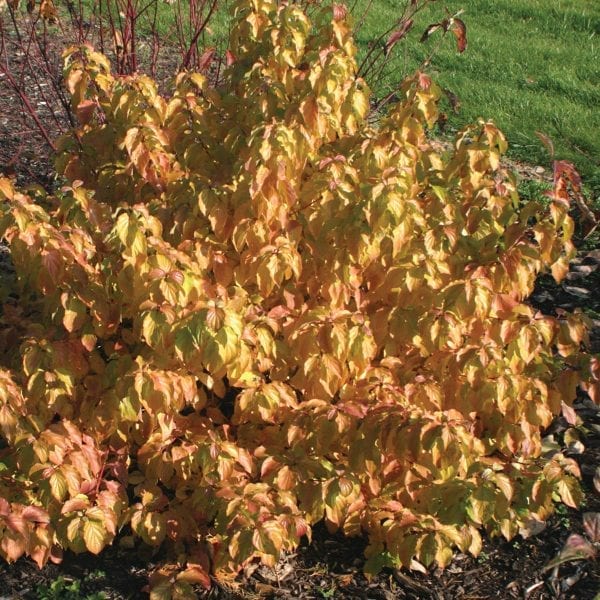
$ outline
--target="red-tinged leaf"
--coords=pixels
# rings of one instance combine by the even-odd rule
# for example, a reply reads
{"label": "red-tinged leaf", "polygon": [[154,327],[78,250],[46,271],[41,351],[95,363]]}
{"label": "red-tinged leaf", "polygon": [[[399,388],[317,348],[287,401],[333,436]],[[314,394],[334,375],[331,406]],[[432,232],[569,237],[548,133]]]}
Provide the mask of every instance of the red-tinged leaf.
{"label": "red-tinged leaf", "polygon": [[586,391],[590,397],[590,398],[596,405],[600,405],[600,382],[593,382],[595,383],[585,385],[585,389]]}
{"label": "red-tinged leaf", "polygon": [[49,558],[50,552],[50,548],[44,545],[36,545],[29,550],[29,555],[34,561],[37,565],[39,569],[42,569],[47,562]]}
{"label": "red-tinged leaf", "polygon": [[583,523],[584,529],[587,535],[593,543],[600,543],[600,513],[594,512],[588,512],[583,514]]}
{"label": "red-tinged leaf", "polygon": [[9,515],[11,511],[11,508],[9,502],[4,498],[0,497],[0,516],[5,517]]}
{"label": "red-tinged leaf", "polygon": [[363,404],[357,404],[354,402],[346,402],[337,405],[338,410],[342,412],[347,415],[361,419],[369,412],[369,407]]}
{"label": "red-tinged leaf", "polygon": [[565,545],[557,557],[549,562],[543,569],[545,571],[549,570],[564,563],[572,561],[594,559],[596,555],[595,549],[589,541],[577,534],[571,534],[565,543]]}
{"label": "red-tinged leaf", "polygon": [[48,513],[43,509],[39,507],[35,506],[28,506],[22,511],[21,515],[26,521],[40,523],[49,523],[50,519]]}
{"label": "red-tinged leaf", "polygon": [[226,54],[226,65],[228,66],[232,66],[237,60],[237,59],[234,53],[227,49]]}
{"label": "red-tinged leaf", "polygon": [[211,579],[207,572],[199,565],[188,565],[186,569],[177,575],[176,580],[192,584],[199,584],[207,590],[211,588]]}
{"label": "red-tinged leaf", "polygon": [[467,32],[465,23],[459,18],[453,18],[452,21],[452,31],[457,39],[457,45],[459,53],[463,53],[467,47]]}
{"label": "red-tinged leaf", "polygon": [[333,4],[333,17],[334,21],[342,21],[346,18],[347,14],[347,9],[345,5],[341,4]]}
{"label": "red-tinged leaf", "polygon": [[593,480],[594,486],[597,492],[600,494],[600,467],[597,467],[594,476]]}
{"label": "red-tinged leaf", "polygon": [[593,558],[595,555],[595,550],[588,540],[587,540],[578,534],[571,534],[566,540],[563,552],[571,554],[577,554],[584,558]]}
{"label": "red-tinged leaf", "polygon": [[212,307],[207,310],[206,316],[206,322],[209,328],[213,331],[218,331],[223,325],[225,317],[225,313],[223,309],[219,307]]}
{"label": "red-tinged leaf", "polygon": [[571,425],[576,426],[577,424],[577,414],[573,407],[568,405],[564,402],[561,402],[561,411],[563,416],[567,422]]}
{"label": "red-tinged leaf", "polygon": [[427,91],[431,88],[432,82],[432,80],[430,76],[422,72],[418,72],[418,83],[419,89],[424,90],[422,91]]}
{"label": "red-tinged leaf", "polygon": [[206,73],[209,69],[215,55],[216,51],[216,47],[208,47],[199,58],[197,68],[198,72],[202,73]]}
{"label": "red-tinged leaf", "polygon": [[166,272],[164,269],[160,268],[156,267],[158,268],[154,268],[148,273],[148,277],[153,280],[158,279],[162,279],[166,276]]}
{"label": "red-tinged leaf", "polygon": [[521,304],[511,296],[507,294],[496,294],[492,303],[492,308],[499,319],[507,319],[512,316],[514,309]]}
{"label": "red-tinged leaf", "polygon": [[277,477],[277,484],[280,489],[287,491],[293,489],[296,483],[296,478],[292,470],[286,465],[279,470]]}
{"label": "red-tinged leaf", "polygon": [[26,534],[27,529],[27,525],[25,521],[20,514],[12,513],[5,518],[5,522],[9,529],[17,533]]}
{"label": "red-tinged leaf", "polygon": [[27,545],[26,538],[20,535],[16,535],[10,532],[4,532],[0,541],[0,549],[9,563],[17,561],[25,552]]}
{"label": "red-tinged leaf", "polygon": [[76,113],[78,120],[84,125],[90,122],[96,108],[96,102],[93,100],[84,100],[80,102],[76,109]]}
{"label": "red-tinged leaf", "polygon": [[89,352],[91,352],[95,349],[98,338],[92,334],[84,334],[81,338],[81,343],[84,348]]}
{"label": "red-tinged leaf", "polygon": [[579,480],[581,477],[581,471],[579,465],[575,459],[569,458],[562,458],[561,462],[561,466],[565,473],[572,475]]}
{"label": "red-tinged leaf", "polygon": [[90,505],[89,499],[77,498],[72,498],[64,503],[61,509],[61,514],[67,514],[71,512],[87,509]]}
{"label": "red-tinged leaf", "polygon": [[578,192],[581,190],[581,178],[574,165],[568,161],[562,160],[560,161],[554,161],[553,166],[555,186],[558,180],[564,178],[569,181],[575,191]]}
{"label": "red-tinged leaf", "polygon": [[280,467],[280,463],[272,457],[267,457],[263,462],[261,466],[261,478],[265,478],[267,475]]}
{"label": "red-tinged leaf", "polygon": [[394,512],[399,512],[405,509],[404,505],[401,502],[394,500],[390,500],[385,504],[384,508],[387,510]]}
{"label": "red-tinged leaf", "polygon": [[53,282],[59,282],[62,270],[62,259],[59,251],[54,250],[42,252],[41,260],[44,267],[47,271]]}
{"label": "red-tinged leaf", "polygon": [[409,19],[404,21],[399,28],[392,32],[385,44],[385,54],[387,55],[391,50],[396,43],[405,37],[412,28],[414,23],[413,19]]}
{"label": "red-tinged leaf", "polygon": [[63,549],[57,545],[53,545],[50,551],[49,560],[54,564],[61,564],[63,560]]}
{"label": "red-tinged leaf", "polygon": [[338,481],[340,492],[343,497],[347,497],[351,495],[354,489],[354,485],[350,480],[345,477],[341,477]]}
{"label": "red-tinged leaf", "polygon": [[253,473],[254,465],[251,454],[247,450],[243,448],[239,448],[237,451],[237,461],[244,469],[248,474]]}
{"label": "red-tinged leaf", "polygon": [[281,319],[291,314],[292,311],[287,307],[282,305],[278,305],[271,309],[268,314],[268,317],[272,319],[277,320]]}
{"label": "red-tinged leaf", "polygon": [[184,280],[184,276],[182,272],[178,270],[173,270],[168,273],[167,277],[171,280],[179,285],[183,285]]}

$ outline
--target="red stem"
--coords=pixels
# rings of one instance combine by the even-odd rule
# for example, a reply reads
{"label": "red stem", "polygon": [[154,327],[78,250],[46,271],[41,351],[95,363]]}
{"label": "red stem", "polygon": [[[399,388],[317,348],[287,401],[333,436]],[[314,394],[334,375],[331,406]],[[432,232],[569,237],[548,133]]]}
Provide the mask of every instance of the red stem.
{"label": "red stem", "polygon": [[190,59],[199,37],[205,28],[213,13],[217,6],[218,0],[213,0],[208,13],[206,17],[201,24],[197,29],[191,41],[186,54],[181,65],[181,69],[189,68]]}

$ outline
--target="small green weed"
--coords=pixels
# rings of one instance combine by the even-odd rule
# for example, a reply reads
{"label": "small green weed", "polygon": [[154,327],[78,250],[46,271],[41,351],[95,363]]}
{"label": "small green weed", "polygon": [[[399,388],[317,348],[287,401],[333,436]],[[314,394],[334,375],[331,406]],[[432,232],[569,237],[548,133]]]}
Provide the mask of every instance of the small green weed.
{"label": "small green weed", "polygon": [[546,193],[553,188],[550,183],[544,181],[532,179],[524,179],[519,183],[518,192],[522,201],[536,201],[544,205],[548,204],[550,200]]}
{"label": "small green weed", "polygon": [[88,574],[83,579],[72,579],[61,575],[50,583],[37,586],[36,591],[36,596],[37,600],[106,600],[108,596],[103,592],[94,592],[86,593],[85,588],[96,581],[105,577],[105,573],[101,571],[95,571]]}
{"label": "small green weed", "polygon": [[335,585],[329,588],[319,588],[318,591],[322,598],[326,599],[330,599],[335,597],[336,589]]}
{"label": "small green weed", "polygon": [[560,526],[565,529],[570,529],[571,523],[568,514],[568,509],[565,505],[561,504],[556,504],[556,514],[558,518]]}

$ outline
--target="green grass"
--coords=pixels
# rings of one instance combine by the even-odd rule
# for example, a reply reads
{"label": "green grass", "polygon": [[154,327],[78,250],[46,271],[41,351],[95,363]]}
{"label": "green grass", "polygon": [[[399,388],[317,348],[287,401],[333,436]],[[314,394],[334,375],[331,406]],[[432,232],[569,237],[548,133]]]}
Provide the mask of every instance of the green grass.
{"label": "green grass", "polygon": [[[532,164],[549,165],[549,155],[535,134],[539,130],[552,138],[558,158],[571,160],[576,164],[588,186],[600,194],[600,2],[587,0],[494,0],[448,0],[444,3],[435,2],[419,17],[412,32],[392,51],[396,53],[394,75],[411,72],[421,64],[436,43],[435,34],[424,44],[419,44],[419,37],[428,24],[441,19],[445,5],[453,13],[464,7],[462,18],[467,26],[469,46],[464,54],[458,54],[453,36],[449,35],[434,57],[429,69],[436,81],[460,97],[461,107],[458,115],[449,114],[451,126],[458,128],[479,118],[494,120],[506,134],[510,144],[510,153],[513,158]],[[374,7],[357,37],[360,53],[364,52],[369,41],[398,17],[397,0],[375,0]],[[386,89],[374,89],[375,94],[383,94]]]}

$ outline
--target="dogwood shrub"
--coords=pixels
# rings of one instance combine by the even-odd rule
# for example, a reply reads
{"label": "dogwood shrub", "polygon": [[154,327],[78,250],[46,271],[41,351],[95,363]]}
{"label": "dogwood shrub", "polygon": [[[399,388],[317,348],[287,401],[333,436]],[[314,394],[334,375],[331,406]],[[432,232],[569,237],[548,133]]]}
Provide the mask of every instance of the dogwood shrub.
{"label": "dogwood shrub", "polygon": [[581,383],[598,399],[600,361],[584,352],[586,325],[582,315],[544,316],[525,303],[538,274],[549,269],[558,281],[565,275],[573,250],[566,181],[559,176],[547,206],[520,202],[514,182],[499,163],[507,142],[492,123],[481,122],[460,132],[450,150],[432,144],[426,131],[436,122],[439,88],[422,72],[404,82],[399,101],[375,127],[368,124],[369,89],[356,75],[355,50],[344,8],[322,8],[311,22],[301,7],[268,0],[238,0],[225,85],[215,88],[203,73],[179,73],[169,98],[159,95],[155,82],[144,76],[113,76],[106,58],[89,47],[70,48],[65,54],[65,79],[80,125],[60,141],[56,168],[66,184],[54,196],[15,190],[8,179],[0,179],[1,227],[17,273],[2,272],[3,305],[0,335],[0,554],[11,562],[27,554],[41,566],[66,551],[99,553],[120,534],[121,544],[162,546],[169,561],[152,576],[155,597],[191,595],[193,582],[210,586],[209,574],[227,578],[253,559],[271,566],[324,519],[329,530],[368,536],[366,571],[375,572],[385,566],[448,565],[456,548],[476,555],[481,549],[481,530],[508,538],[551,515],[556,500],[575,507],[581,496],[577,463],[561,454],[542,455],[541,433],[561,411],[572,421],[576,387]]}

